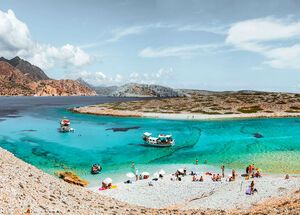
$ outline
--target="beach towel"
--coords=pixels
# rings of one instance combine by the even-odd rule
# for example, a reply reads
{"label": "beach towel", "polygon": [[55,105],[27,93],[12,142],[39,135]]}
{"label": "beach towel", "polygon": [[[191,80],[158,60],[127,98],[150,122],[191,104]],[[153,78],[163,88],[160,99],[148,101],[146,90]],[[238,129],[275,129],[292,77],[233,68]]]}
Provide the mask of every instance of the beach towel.
{"label": "beach towel", "polygon": [[[119,187],[116,185],[112,185],[110,189],[115,189]],[[99,191],[107,190],[109,188],[105,188],[101,187],[100,186]]]}

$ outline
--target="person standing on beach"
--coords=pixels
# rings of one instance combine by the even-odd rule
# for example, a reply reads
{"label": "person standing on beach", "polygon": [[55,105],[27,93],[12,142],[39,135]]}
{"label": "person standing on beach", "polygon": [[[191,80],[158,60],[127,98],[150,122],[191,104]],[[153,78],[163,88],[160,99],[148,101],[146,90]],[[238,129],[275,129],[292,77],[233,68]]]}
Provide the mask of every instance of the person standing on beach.
{"label": "person standing on beach", "polygon": [[198,160],[197,158],[195,163],[196,163],[197,166],[198,164]]}
{"label": "person standing on beach", "polygon": [[136,181],[140,180],[139,179],[138,170],[136,167],[135,171]]}
{"label": "person standing on beach", "polygon": [[135,164],[136,163],[132,162],[131,167],[131,171],[134,175],[135,173],[136,179],[136,181],[139,179],[138,170],[135,166]]}
{"label": "person standing on beach", "polygon": [[235,170],[232,170],[232,179],[234,182],[236,178],[236,174]]}
{"label": "person standing on beach", "polygon": [[225,171],[225,166],[223,165],[221,166],[222,174],[223,179],[225,176],[224,169]]}
{"label": "person standing on beach", "polygon": [[249,174],[251,175],[253,171],[254,167],[252,164],[250,164],[249,169]]}

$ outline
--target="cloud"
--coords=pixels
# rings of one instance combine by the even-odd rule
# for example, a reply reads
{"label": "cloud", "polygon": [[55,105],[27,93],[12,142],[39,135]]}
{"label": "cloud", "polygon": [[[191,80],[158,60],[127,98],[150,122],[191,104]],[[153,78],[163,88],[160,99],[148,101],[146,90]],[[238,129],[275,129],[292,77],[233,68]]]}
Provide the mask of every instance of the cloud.
{"label": "cloud", "polygon": [[199,53],[208,52],[215,50],[216,50],[222,46],[224,46],[221,44],[194,44],[190,45],[186,45],[167,47],[157,48],[155,49],[148,47],[140,51],[139,56],[142,57],[148,58],[165,57],[188,57],[195,54]]}
{"label": "cloud", "polygon": [[175,26],[175,25],[159,23],[151,23],[153,24],[142,25],[138,25],[130,26],[125,28],[121,28],[113,30],[113,37],[105,41],[110,42],[115,42],[120,40],[125,37],[132,35],[137,35],[142,33],[148,30],[154,29],[169,28],[174,28]]}
{"label": "cloud", "polygon": [[177,31],[183,32],[188,31],[201,32],[205,32],[215,34],[226,35],[229,26],[210,26],[192,25],[182,25],[184,26],[179,26],[177,27]]}
{"label": "cloud", "polygon": [[272,49],[265,53],[266,57],[269,59],[265,63],[275,68],[282,69],[288,68],[291,69],[300,69],[300,44],[295,44],[295,45],[287,47],[276,48]]}
{"label": "cloud", "polygon": [[127,82],[145,84],[158,84],[169,85],[171,80],[174,80],[173,68],[160,68],[157,72],[151,73],[136,73],[138,72],[131,73]]}
{"label": "cloud", "polygon": [[131,35],[135,35],[139,34],[143,32],[150,27],[148,26],[132,26],[127,28],[114,30],[113,35],[114,36],[106,41],[109,42],[114,42],[118,41],[124,37]]}
{"label": "cloud", "polygon": [[174,80],[173,69],[171,68],[160,68],[157,72],[149,73],[143,73],[133,72],[126,78],[119,74],[117,74],[113,76],[109,76],[104,73],[99,71],[95,72],[82,71],[70,73],[66,74],[65,78],[72,79],[76,79],[81,78],[85,80],[87,82],[95,86],[105,86],[120,85],[128,83],[152,84],[170,84],[170,80]]}
{"label": "cloud", "polygon": [[126,37],[134,35],[139,35],[145,32],[150,30],[165,29],[170,29],[174,31],[181,32],[191,31],[200,32],[206,32],[210,33],[223,35],[227,33],[228,26],[216,26],[210,27],[198,25],[179,25],[163,23],[150,23],[152,24],[140,25],[136,25],[130,26],[123,28],[119,28],[115,29],[110,33],[112,34],[111,38],[102,41],[89,43],[81,45],[80,47],[84,49],[93,48],[103,45],[108,43],[117,42],[121,40]]}
{"label": "cloud", "polygon": [[66,76],[66,78],[75,79],[81,78],[85,80],[87,82],[95,86],[104,86],[119,85],[123,83],[124,79],[120,74],[116,74],[114,77],[110,77],[99,71],[95,72],[82,71],[80,72],[68,73]]}
{"label": "cloud", "polygon": [[0,55],[9,58],[17,56],[17,55],[23,58],[44,69],[47,69],[60,66],[64,68],[69,67],[79,67],[90,63],[92,58],[88,54],[78,47],[68,44],[58,47],[52,46],[48,44],[43,44],[33,41],[30,35],[30,32],[26,24],[17,18],[12,10],[8,10],[7,12],[2,12],[0,9]]}
{"label": "cloud", "polygon": [[232,25],[228,32],[226,43],[235,47],[236,49],[258,53],[265,57],[266,61],[264,63],[274,68],[283,69],[300,69],[300,45],[299,41],[300,31],[300,21],[295,21],[288,18],[284,19],[277,19],[273,17],[267,17],[263,18],[248,20],[236,23]]}

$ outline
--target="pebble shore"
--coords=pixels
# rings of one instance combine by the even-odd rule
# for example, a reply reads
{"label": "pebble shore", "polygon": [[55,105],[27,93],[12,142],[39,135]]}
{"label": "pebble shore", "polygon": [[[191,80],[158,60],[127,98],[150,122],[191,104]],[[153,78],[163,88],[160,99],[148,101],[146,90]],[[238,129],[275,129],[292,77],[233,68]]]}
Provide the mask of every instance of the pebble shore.
{"label": "pebble shore", "polygon": [[219,209],[192,209],[166,208],[162,209],[148,208],[142,206],[138,206],[120,201],[110,197],[99,194],[81,187],[69,184],[55,177],[45,173],[33,166],[22,161],[6,150],[0,148],[0,214],[8,215],[13,214],[77,214],[169,214],[217,214],[215,215],[232,214],[299,214],[300,208],[300,189],[279,198],[272,198],[267,200],[248,209],[238,209],[231,211],[227,211]]}

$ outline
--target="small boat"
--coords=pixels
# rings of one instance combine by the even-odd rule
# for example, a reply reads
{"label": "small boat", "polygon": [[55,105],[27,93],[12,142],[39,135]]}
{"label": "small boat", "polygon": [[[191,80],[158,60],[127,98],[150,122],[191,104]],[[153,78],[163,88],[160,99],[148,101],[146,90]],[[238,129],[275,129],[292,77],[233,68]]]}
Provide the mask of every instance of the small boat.
{"label": "small boat", "polygon": [[65,132],[63,133],[68,132],[72,132],[76,131],[74,129],[70,127],[71,123],[69,119],[64,118],[64,120],[63,118],[60,122],[60,132]]}
{"label": "small boat", "polygon": [[101,172],[102,168],[99,164],[94,164],[91,169],[91,174],[99,174]]}
{"label": "small boat", "polygon": [[151,136],[152,134],[148,132],[145,132],[143,135],[143,139],[145,143],[145,144],[150,145],[156,147],[169,147],[174,145],[175,144],[175,140],[172,137],[172,135],[167,135],[161,134],[157,137],[153,137]]}

